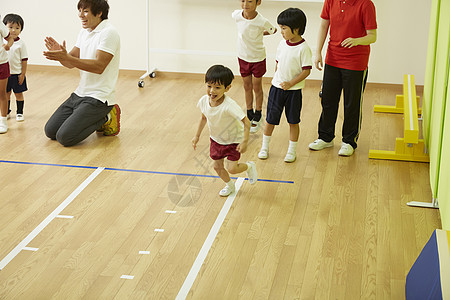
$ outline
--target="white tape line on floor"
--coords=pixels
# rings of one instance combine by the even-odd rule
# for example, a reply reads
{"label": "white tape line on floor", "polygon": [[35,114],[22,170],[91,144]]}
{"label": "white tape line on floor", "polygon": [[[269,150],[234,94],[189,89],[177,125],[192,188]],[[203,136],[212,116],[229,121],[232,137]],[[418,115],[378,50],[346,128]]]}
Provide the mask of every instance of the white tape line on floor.
{"label": "white tape line on floor", "polygon": [[97,168],[83,183],[78,186],[76,190],[69,195],[55,210],[36,227],[33,231],[12,250],[7,256],[0,261],[0,271],[21,251],[51,222],[54,219],[80,194],[105,168]]}

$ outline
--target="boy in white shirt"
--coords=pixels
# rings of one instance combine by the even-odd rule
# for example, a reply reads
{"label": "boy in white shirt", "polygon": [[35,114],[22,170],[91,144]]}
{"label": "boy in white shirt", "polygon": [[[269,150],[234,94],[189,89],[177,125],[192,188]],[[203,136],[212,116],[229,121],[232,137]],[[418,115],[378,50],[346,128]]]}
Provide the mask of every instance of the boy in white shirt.
{"label": "boy in white shirt", "polygon": [[9,57],[10,73],[10,77],[8,78],[7,89],[8,111],[8,118],[11,111],[10,106],[11,93],[14,92],[16,100],[16,121],[20,122],[24,121],[23,111],[24,105],[24,97],[23,92],[27,91],[26,73],[27,67],[28,55],[25,43],[19,38],[19,34],[23,31],[24,23],[22,17],[16,14],[9,14],[4,17],[3,23],[8,27],[11,37],[15,40],[8,53]]}
{"label": "boy in white shirt", "polygon": [[[202,115],[196,134],[192,140],[192,144],[195,151],[201,132],[202,132],[207,122],[210,133],[210,156],[214,161],[214,169],[226,185],[219,193],[220,196],[228,196],[235,191],[235,185],[228,173],[236,174],[246,171],[250,184],[255,184],[257,180],[257,172],[254,162],[239,163],[240,154],[245,152],[247,148],[250,126],[250,122],[243,111],[236,102],[225,94],[230,88],[234,75],[230,69],[221,65],[215,65],[210,67],[205,75],[206,88],[207,94],[200,99],[197,106],[201,109]],[[227,171],[224,166],[224,159],[227,158]]]}
{"label": "boy in white shirt", "polygon": [[7,43],[1,43],[0,50],[0,134],[8,132],[7,115],[8,109],[6,88],[8,79],[10,75],[10,70],[8,60],[8,56],[7,52],[13,44],[14,40],[10,35],[8,28],[0,21],[0,38],[3,42],[3,39],[7,38]]}
{"label": "boy in white shirt", "polygon": [[[266,71],[266,54],[262,36],[276,33],[276,27],[272,25],[269,21],[256,11],[257,6],[261,5],[261,0],[241,0],[241,10],[235,10],[231,15],[236,22],[238,30],[238,60],[240,68],[240,73],[243,78],[247,111],[247,115],[252,125],[250,132],[257,132],[261,124],[262,105],[263,101],[262,78]],[[253,108],[253,101],[254,97],[256,102],[255,111]]]}
{"label": "boy in white shirt", "polygon": [[312,67],[312,54],[311,50],[302,36],[304,33],[306,25],[306,15],[299,8],[289,8],[279,14],[277,21],[280,27],[283,38],[278,47],[276,57],[277,63],[276,68],[268,98],[266,124],[264,131],[262,146],[258,156],[261,159],[267,159],[269,151],[269,143],[275,126],[279,124],[283,109],[290,127],[290,132],[289,147],[286,155],[284,161],[289,163],[296,161],[296,150],[299,134],[300,115],[302,104],[302,89],[305,85],[305,79],[310,74]]}

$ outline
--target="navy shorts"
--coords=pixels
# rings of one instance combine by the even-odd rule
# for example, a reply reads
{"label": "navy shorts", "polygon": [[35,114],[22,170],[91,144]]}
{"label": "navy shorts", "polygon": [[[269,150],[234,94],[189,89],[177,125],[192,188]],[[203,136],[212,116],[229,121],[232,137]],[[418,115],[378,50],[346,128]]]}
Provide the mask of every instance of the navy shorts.
{"label": "navy shorts", "polygon": [[245,61],[239,58],[238,59],[240,69],[240,73],[242,77],[246,77],[252,75],[256,78],[261,78],[266,72],[266,59],[263,60],[263,61],[252,63]]}
{"label": "navy shorts", "polygon": [[13,75],[11,75],[8,79],[7,86],[7,90],[8,94],[12,89],[14,92],[15,93],[20,93],[24,92],[28,90],[27,88],[26,77],[25,77],[23,82],[21,86],[19,83],[19,75],[17,74]]}
{"label": "navy shorts", "polygon": [[238,144],[234,143],[236,144],[223,145],[216,142],[211,138],[210,139],[211,142],[210,147],[210,157],[214,160],[218,160],[226,158],[230,161],[237,161],[239,160],[241,155],[237,148]]}
{"label": "navy shorts", "polygon": [[284,109],[287,120],[289,124],[296,124],[300,123],[300,114],[302,106],[302,90],[284,90],[276,87],[272,85],[269,92],[267,108],[267,113],[266,120],[268,124],[275,125],[279,125],[281,116]]}

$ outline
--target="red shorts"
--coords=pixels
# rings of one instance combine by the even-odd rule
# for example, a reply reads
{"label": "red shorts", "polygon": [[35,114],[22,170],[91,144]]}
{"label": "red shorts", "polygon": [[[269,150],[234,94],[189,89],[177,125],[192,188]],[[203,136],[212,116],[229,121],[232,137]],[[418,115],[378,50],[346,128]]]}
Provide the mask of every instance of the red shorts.
{"label": "red shorts", "polygon": [[10,75],[10,70],[9,63],[7,62],[3,64],[0,64],[0,80],[7,79]]}
{"label": "red shorts", "polygon": [[239,160],[241,155],[239,151],[236,149],[238,145],[239,144],[235,144],[223,145],[219,144],[212,139],[210,138],[211,143],[210,146],[210,157],[214,160],[219,160],[225,158],[226,158],[231,161],[237,161]]}
{"label": "red shorts", "polygon": [[252,73],[254,77],[259,78],[263,76],[266,72],[266,59],[260,62],[252,63],[247,62],[239,58],[238,58],[240,69],[240,73],[242,77],[246,77],[252,75]]}

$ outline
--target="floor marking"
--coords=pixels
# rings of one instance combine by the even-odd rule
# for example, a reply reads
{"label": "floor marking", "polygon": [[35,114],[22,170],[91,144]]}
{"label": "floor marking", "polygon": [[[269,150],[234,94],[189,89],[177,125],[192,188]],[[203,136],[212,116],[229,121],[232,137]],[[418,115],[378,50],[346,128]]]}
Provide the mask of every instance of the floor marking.
{"label": "floor marking", "polygon": [[65,219],[73,219],[74,217],[75,216],[63,215],[60,215],[56,216],[56,218]]}
{"label": "floor marking", "polygon": [[[213,178],[220,178],[219,176],[211,175],[197,174],[181,173],[169,172],[155,171],[141,170],[127,169],[113,168],[105,167],[104,170],[111,171],[127,172],[140,173],[150,174],[165,175],[186,176],[190,177]],[[64,164],[39,163],[14,161],[0,160],[0,163],[18,164],[31,165],[48,166],[63,167],[71,168],[92,169],[97,169],[97,167],[87,166],[70,165]],[[262,179],[258,179],[259,182],[263,182],[282,183],[294,184],[294,181],[282,180]],[[237,177],[230,177],[233,179],[237,180]],[[245,180],[249,180],[246,177]]]}
{"label": "floor marking", "polygon": [[155,232],[164,232],[164,229],[154,229]]}
{"label": "floor marking", "polygon": [[139,254],[144,255],[149,255],[150,253],[150,251],[139,251]]}
{"label": "floor marking", "polygon": [[176,211],[168,210],[166,210],[165,213],[170,214],[176,214]]}
{"label": "floor marking", "polygon": [[124,279],[134,279],[134,276],[130,275],[123,275],[119,278]]}
{"label": "floor marking", "polygon": [[24,247],[22,250],[28,251],[32,251],[35,252],[39,250],[39,248],[28,247]]}
{"label": "floor marking", "polygon": [[236,188],[235,193],[231,194],[227,199],[208,235],[197,257],[180,290],[175,300],[187,299],[186,298],[196,278],[217,235],[225,219],[244,180],[241,176],[236,182]]}
{"label": "floor marking", "polygon": [[78,186],[76,190],[71,193],[49,216],[40,223],[33,231],[12,250],[7,256],[0,261],[0,271],[22,250],[55,218],[92,182],[105,168],[97,168],[83,183]]}

